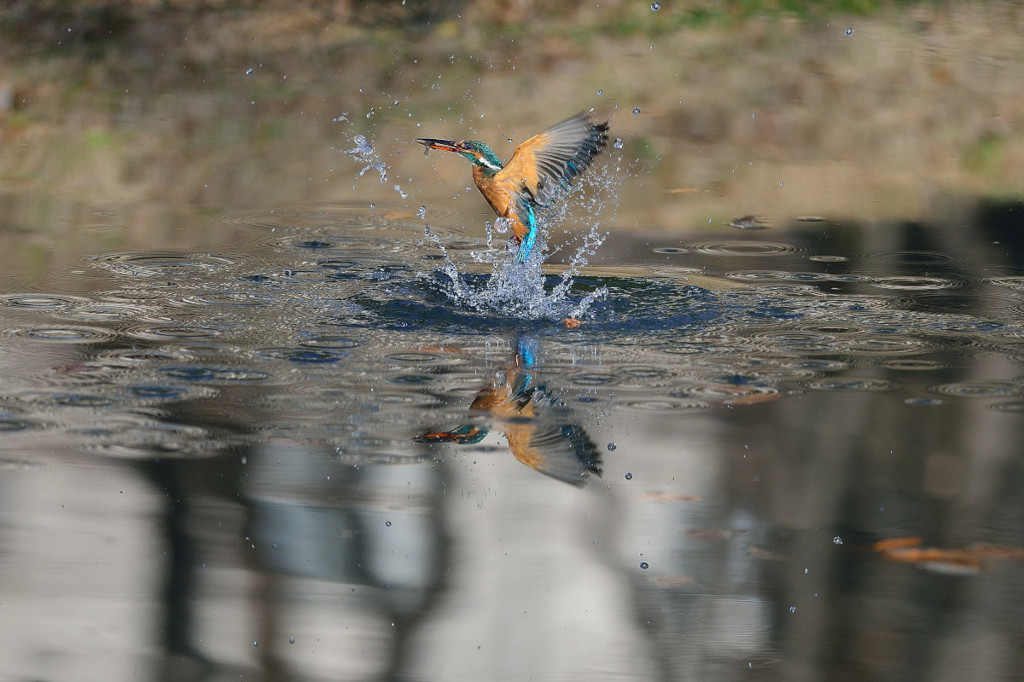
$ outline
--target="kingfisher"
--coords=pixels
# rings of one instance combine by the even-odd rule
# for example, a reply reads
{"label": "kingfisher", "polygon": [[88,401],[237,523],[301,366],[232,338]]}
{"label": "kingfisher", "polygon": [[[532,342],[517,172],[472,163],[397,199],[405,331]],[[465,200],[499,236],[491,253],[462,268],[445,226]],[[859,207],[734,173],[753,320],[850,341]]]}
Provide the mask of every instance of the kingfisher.
{"label": "kingfisher", "polygon": [[[505,434],[511,453],[517,460],[543,474],[573,485],[584,485],[589,475],[601,476],[602,464],[600,452],[584,428],[578,424],[563,423],[567,406],[545,387],[535,385],[534,369],[538,347],[532,338],[517,339],[514,358],[502,376],[496,377],[480,390],[470,405],[470,411],[490,415]],[[417,436],[415,440],[421,443],[477,444],[489,435],[490,426],[470,423],[448,431],[432,431]]]}
{"label": "kingfisher", "polygon": [[486,143],[475,140],[452,141],[432,138],[420,138],[415,141],[427,148],[458,153],[473,164],[473,178],[477,187],[497,215],[510,221],[514,239],[519,246],[517,257],[520,262],[525,262],[533,249],[537,234],[537,210],[546,208],[568,189],[573,179],[584,172],[608,142],[608,123],[595,123],[591,112],[581,112],[528,139],[516,148],[508,164],[504,164]]}

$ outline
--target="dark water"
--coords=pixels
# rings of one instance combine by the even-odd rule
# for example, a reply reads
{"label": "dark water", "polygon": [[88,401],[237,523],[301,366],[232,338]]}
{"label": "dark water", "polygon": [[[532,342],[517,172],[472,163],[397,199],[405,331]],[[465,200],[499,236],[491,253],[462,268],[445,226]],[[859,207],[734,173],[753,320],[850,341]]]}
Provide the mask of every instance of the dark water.
{"label": "dark water", "polygon": [[[243,236],[236,248],[202,252],[88,251],[58,280],[39,283],[9,272],[0,293],[0,482],[1,680],[692,679],[875,680],[1021,679],[1024,587],[1024,262],[1020,206],[1010,203],[951,217],[947,224],[864,224],[805,218],[776,230],[726,230],[699,236],[613,234],[570,283],[551,270],[543,278],[550,313],[530,318],[454,296],[444,257],[416,218],[386,218],[387,206],[312,205],[208,219]],[[482,237],[441,234],[464,291],[485,292],[490,270],[473,262]]]}

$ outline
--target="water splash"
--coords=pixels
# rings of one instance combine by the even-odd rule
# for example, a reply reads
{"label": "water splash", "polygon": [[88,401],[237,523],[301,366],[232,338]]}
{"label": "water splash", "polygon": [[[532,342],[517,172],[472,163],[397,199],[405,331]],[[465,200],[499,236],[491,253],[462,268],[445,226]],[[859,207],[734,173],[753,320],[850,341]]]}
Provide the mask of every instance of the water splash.
{"label": "water splash", "polygon": [[[469,252],[473,263],[461,266],[455,262],[439,236],[426,227],[424,236],[441,251],[444,264],[439,273],[441,290],[452,303],[480,313],[533,320],[586,319],[594,303],[608,297],[608,290],[605,286],[586,293],[573,292],[574,281],[607,237],[600,227],[606,211],[617,209],[617,189],[627,178],[619,165],[609,163],[584,176],[578,186],[551,207],[537,223],[538,234],[535,246],[525,263],[518,260],[518,245],[507,237],[512,225],[508,219],[500,218],[486,225],[486,249]],[[552,231],[568,225],[586,225],[587,233],[551,250],[547,247]],[[544,262],[566,249],[572,249],[560,274],[545,276]],[[563,228],[566,234],[571,234],[569,228]]]}
{"label": "water splash", "polygon": [[[341,151],[363,165],[362,169],[355,175],[356,181],[369,171],[374,170],[378,172],[381,183],[388,183],[389,166],[374,148],[371,143],[364,135],[357,134],[349,138],[354,147]],[[399,184],[394,184],[392,188],[402,199],[406,199],[408,195]],[[344,114],[334,120],[338,122],[347,120]]]}
{"label": "water splash", "polygon": [[[583,319],[594,302],[607,297],[607,289],[603,287],[581,296],[573,296],[572,287],[574,279],[592,251],[593,245],[603,238],[595,234],[585,239],[568,268],[561,275],[546,277],[543,271],[544,256],[540,248],[536,248],[526,262],[520,262],[517,256],[518,248],[512,241],[504,249],[473,253],[473,260],[489,267],[489,274],[475,274],[472,267],[461,268],[454,262],[438,236],[428,230],[426,237],[441,249],[444,260],[439,287],[452,304],[485,314],[531,320],[546,319]],[[543,248],[543,235],[537,241]]]}
{"label": "water splash", "polygon": [[357,134],[351,140],[355,146],[343,152],[357,161],[364,164],[363,168],[355,175],[356,179],[360,178],[368,171],[372,169],[377,170],[380,176],[380,181],[383,183],[387,182],[388,174],[388,167],[381,159],[365,136]]}

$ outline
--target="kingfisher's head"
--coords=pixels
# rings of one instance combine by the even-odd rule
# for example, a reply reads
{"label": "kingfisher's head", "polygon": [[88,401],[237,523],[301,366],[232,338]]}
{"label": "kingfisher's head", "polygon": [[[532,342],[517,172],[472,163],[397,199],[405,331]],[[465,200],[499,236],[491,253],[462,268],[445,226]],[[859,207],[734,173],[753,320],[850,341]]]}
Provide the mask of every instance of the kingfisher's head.
{"label": "kingfisher's head", "polygon": [[416,142],[423,145],[429,149],[456,152],[491,176],[502,168],[502,164],[500,160],[490,147],[484,142],[474,140],[452,141],[429,138],[418,138]]}

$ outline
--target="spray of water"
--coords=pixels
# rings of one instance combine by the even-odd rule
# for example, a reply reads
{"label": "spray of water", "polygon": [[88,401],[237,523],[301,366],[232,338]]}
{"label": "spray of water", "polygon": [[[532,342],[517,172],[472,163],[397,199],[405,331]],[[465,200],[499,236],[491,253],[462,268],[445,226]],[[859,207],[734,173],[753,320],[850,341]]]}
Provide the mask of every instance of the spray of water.
{"label": "spray of water", "polygon": [[[383,160],[366,137],[359,133],[349,138],[354,147],[341,151],[358,162],[364,164],[362,169],[354,176],[357,180],[370,170],[377,170],[381,183],[387,183],[389,167]],[[399,184],[394,184],[392,189],[404,199],[409,196]],[[336,121],[347,120],[340,116]]]}
{"label": "spray of water", "polygon": [[[486,249],[469,253],[473,263],[457,264],[440,238],[425,226],[425,238],[440,250],[443,260],[441,289],[452,304],[486,314],[525,319],[585,319],[594,303],[607,297],[607,289],[603,287],[582,295],[573,294],[573,286],[575,279],[604,241],[606,234],[600,230],[608,212],[613,221],[618,204],[618,189],[628,176],[630,171],[621,169],[621,155],[609,153],[609,161],[592,168],[568,194],[561,197],[550,209],[543,212],[538,224],[539,233],[530,257],[524,262],[518,261],[518,246],[507,239],[511,227],[507,219],[499,218],[486,226]],[[357,134],[349,136],[351,148],[340,150],[363,166],[356,179],[373,170],[377,172],[381,183],[388,183],[389,167],[365,136]],[[564,250],[571,250],[557,277],[545,277],[544,262]],[[561,228],[570,239],[548,252],[547,244],[552,233]],[[409,195],[396,183],[393,188],[404,200]],[[580,231],[569,226],[585,226],[586,232],[579,238]],[[425,217],[427,208],[422,206],[416,216]],[[343,114],[334,121],[348,122],[347,114]],[[622,148],[617,139],[612,149]]]}
{"label": "spray of water", "polygon": [[[607,237],[600,229],[606,213],[614,214],[617,204],[617,189],[626,178],[618,165],[608,164],[587,174],[576,189],[559,200],[538,222],[539,236],[529,258],[524,262],[518,261],[518,246],[508,239],[509,225],[507,219],[499,218],[487,226],[485,250],[469,252],[474,263],[461,266],[454,261],[440,238],[427,227],[424,234],[442,253],[444,265],[442,289],[453,304],[484,313],[527,319],[584,319],[595,302],[608,296],[607,288],[602,287],[580,296],[573,293],[573,282]],[[583,225],[588,228],[581,238],[576,237],[548,252],[547,244],[553,231],[562,228],[567,236],[577,232],[566,226]],[[571,250],[560,275],[551,279],[544,275],[544,261],[564,250]],[[490,272],[487,277],[472,273],[481,265]]]}

